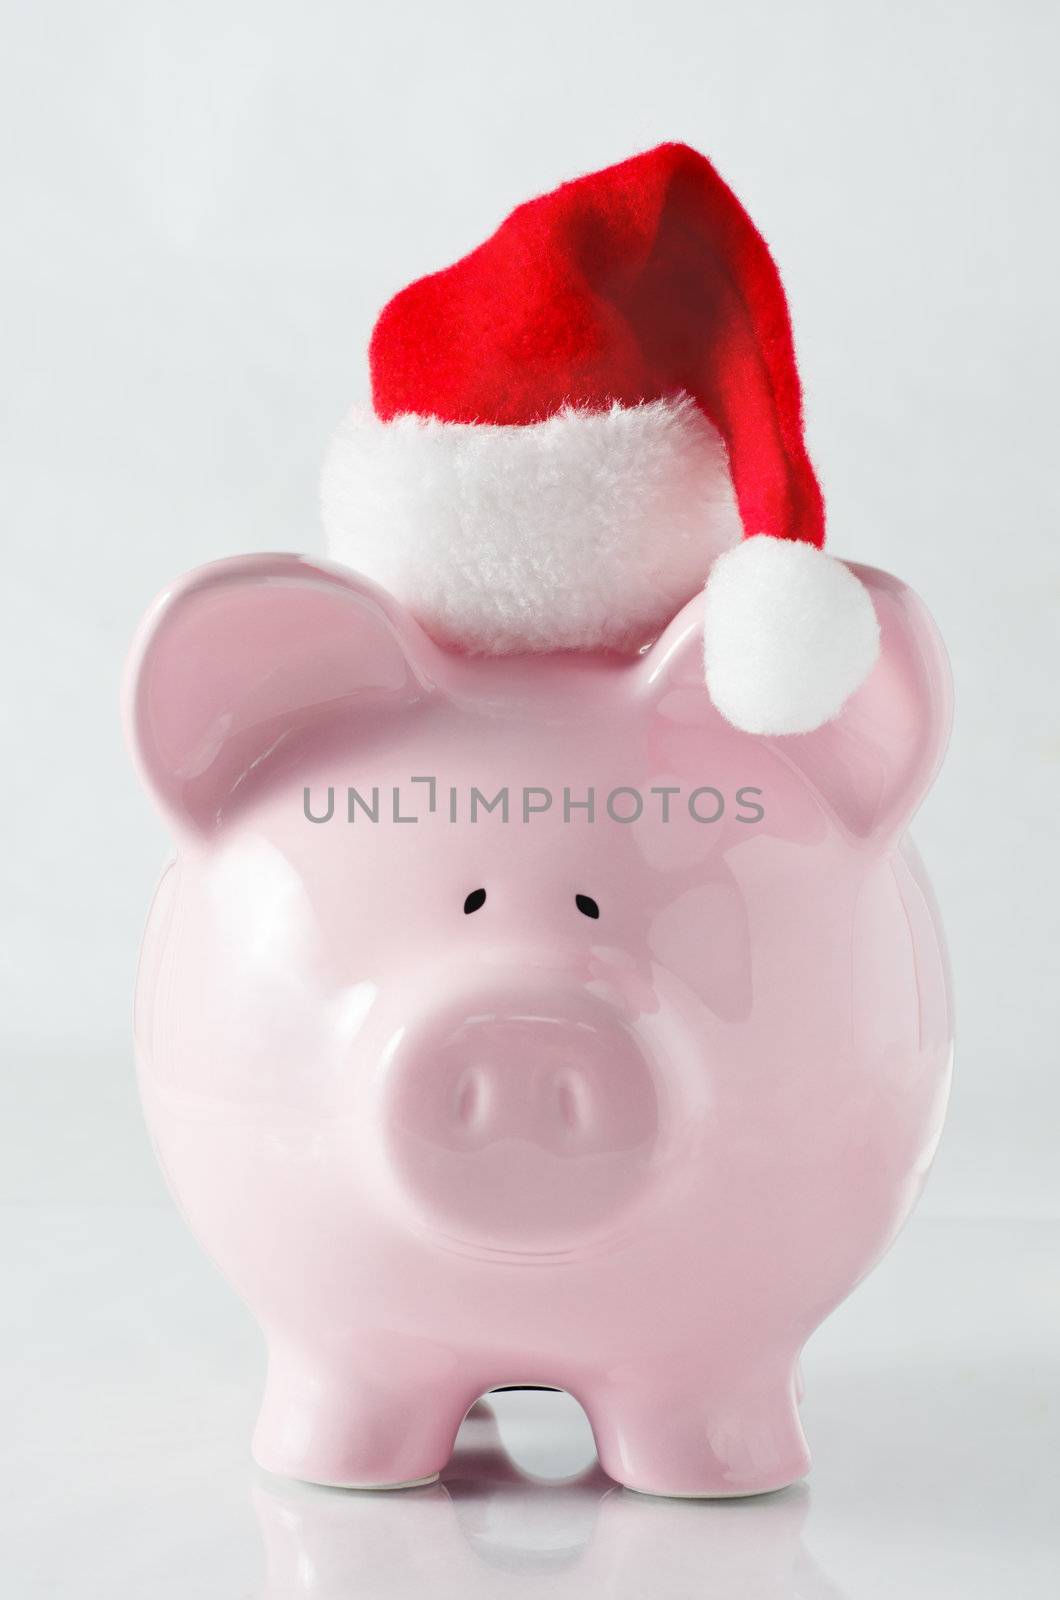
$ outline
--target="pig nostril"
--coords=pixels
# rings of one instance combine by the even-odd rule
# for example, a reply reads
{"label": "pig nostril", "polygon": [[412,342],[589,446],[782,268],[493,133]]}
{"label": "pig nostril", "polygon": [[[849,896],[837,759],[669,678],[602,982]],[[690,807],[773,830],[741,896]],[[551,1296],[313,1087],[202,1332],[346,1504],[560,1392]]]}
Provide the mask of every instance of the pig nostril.
{"label": "pig nostril", "polygon": [[485,1106],[485,1092],[480,1073],[474,1068],[468,1068],[460,1077],[455,1088],[454,1107],[457,1121],[465,1127],[471,1129],[481,1121]]}
{"label": "pig nostril", "polygon": [[555,1084],[556,1102],[560,1120],[570,1131],[576,1131],[584,1125],[586,1117],[583,1099],[573,1075],[564,1071],[557,1078]]}

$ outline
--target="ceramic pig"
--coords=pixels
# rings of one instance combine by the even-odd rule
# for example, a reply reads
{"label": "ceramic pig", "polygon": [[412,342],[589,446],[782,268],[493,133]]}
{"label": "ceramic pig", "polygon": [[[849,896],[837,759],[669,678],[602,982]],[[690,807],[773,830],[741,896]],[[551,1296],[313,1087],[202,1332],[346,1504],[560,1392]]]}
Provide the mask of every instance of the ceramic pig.
{"label": "ceramic pig", "polygon": [[813,734],[761,739],[723,721],[703,685],[701,596],[642,654],[477,658],[441,650],[390,597],[352,574],[292,556],[255,556],[209,565],[167,590],[146,619],[129,668],[127,717],[138,768],[178,842],[152,907],[137,985],[136,1036],[144,1109],[168,1181],[191,1226],[259,1320],[269,1346],[268,1380],[253,1451],[266,1470],[324,1484],[399,1487],[437,1475],[476,1396],[505,1383],[563,1387],[585,1407],[606,1473],[629,1488],[671,1496],[733,1496],[772,1490],[804,1475],[809,1461],[798,1415],[797,1357],[810,1334],[886,1250],[917,1197],[941,1129],[951,1066],[951,1022],[945,954],[928,884],[904,830],[936,772],[949,726],[949,680],[936,632],[918,600],[892,577],[861,568],[882,629],[879,662],[837,719]]}

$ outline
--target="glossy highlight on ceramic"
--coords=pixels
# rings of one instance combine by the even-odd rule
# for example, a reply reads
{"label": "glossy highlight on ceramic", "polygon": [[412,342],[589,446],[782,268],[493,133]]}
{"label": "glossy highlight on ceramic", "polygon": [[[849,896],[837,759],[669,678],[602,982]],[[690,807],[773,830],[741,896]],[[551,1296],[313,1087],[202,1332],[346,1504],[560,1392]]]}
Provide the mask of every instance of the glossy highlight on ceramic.
{"label": "glossy highlight on ceramic", "polygon": [[[328,1485],[390,1486],[430,1480],[447,1461],[461,1418],[481,1393],[512,1382],[563,1387],[586,1408],[605,1472],[626,1486],[662,1495],[735,1496],[779,1488],[807,1471],[796,1363],[805,1340],[887,1248],[918,1195],[941,1129],[951,1066],[951,1017],[945,955],[929,886],[904,830],[936,773],[949,726],[949,677],[936,633],[918,600],[892,577],[859,567],[882,626],[881,659],[837,720],[811,734],[766,739],[735,731],[716,711],[703,684],[701,597],[643,654],[476,658],[439,649],[388,595],[349,573],[292,556],[255,556],[203,567],[166,592],[146,619],[130,663],[126,717],[139,770],[178,843],[151,910],[137,988],[136,1039],[144,1108],[166,1176],[191,1226],[262,1324],[271,1359],[254,1452],[267,1470]],[[391,789],[427,772],[462,790],[715,788],[761,792],[763,816],[749,825],[732,811],[706,826],[683,807],[628,823],[561,813],[459,822],[423,806],[416,821],[317,826],[304,815],[304,791]]]}

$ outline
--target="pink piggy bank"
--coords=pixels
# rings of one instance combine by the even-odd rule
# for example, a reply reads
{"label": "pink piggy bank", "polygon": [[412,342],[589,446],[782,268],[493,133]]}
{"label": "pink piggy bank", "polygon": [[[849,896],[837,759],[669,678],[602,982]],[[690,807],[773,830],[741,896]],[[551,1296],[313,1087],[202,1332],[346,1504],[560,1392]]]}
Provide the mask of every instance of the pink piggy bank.
{"label": "pink piggy bank", "polygon": [[336,1486],[396,1486],[429,1481],[446,1464],[462,1417],[480,1394],[505,1383],[563,1387],[586,1409],[605,1471],[622,1485],[660,1495],[734,1496],[776,1489],[807,1471],[796,1364],[804,1341],[885,1251],[915,1201],[940,1134],[951,1068],[951,1015],[944,950],[929,888],[904,829],[937,770],[949,723],[949,679],[936,633],[918,600],[892,577],[861,568],[882,628],[880,661],[837,719],[813,734],[771,738],[740,734],[719,716],[703,684],[700,597],[642,654],[475,658],[442,651],[390,597],[351,574],[293,556],[255,556],[209,565],[165,592],[144,624],[129,672],[128,723],[139,771],[179,842],[151,909],[137,987],[136,1038],[144,1108],[165,1174],[191,1226],[262,1324],[270,1359],[254,1454],[272,1472]]}

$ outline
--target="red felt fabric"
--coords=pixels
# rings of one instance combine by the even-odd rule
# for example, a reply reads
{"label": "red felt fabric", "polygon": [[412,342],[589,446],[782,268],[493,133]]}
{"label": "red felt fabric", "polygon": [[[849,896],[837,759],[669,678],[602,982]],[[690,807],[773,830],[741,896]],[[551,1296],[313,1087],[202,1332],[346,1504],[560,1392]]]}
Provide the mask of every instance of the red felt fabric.
{"label": "red felt fabric", "polygon": [[785,294],[767,246],[740,203],[704,157],[685,145],[666,144],[520,205],[487,241],[451,267],[411,284],[386,305],[374,329],[370,352],[374,409],[383,420],[409,412],[449,421],[520,425],[544,420],[566,404],[595,410],[690,393],[725,439],[745,535],[763,533],[824,543],[824,504],[803,440],[800,390]]}

